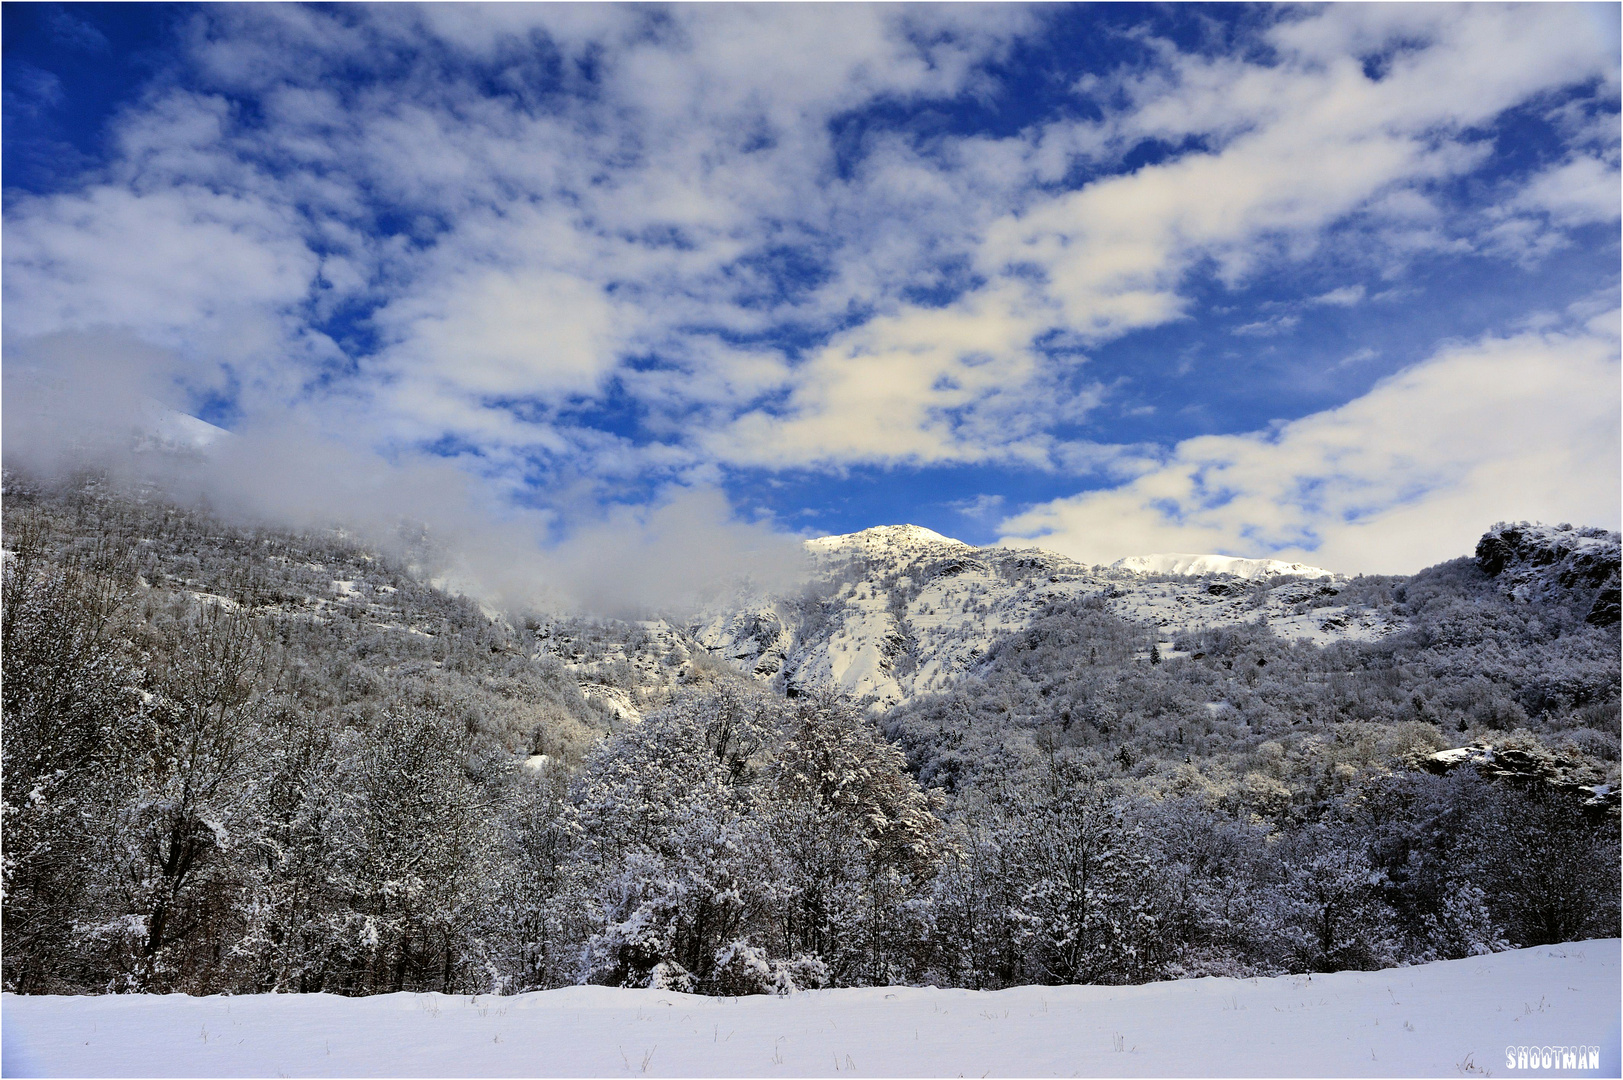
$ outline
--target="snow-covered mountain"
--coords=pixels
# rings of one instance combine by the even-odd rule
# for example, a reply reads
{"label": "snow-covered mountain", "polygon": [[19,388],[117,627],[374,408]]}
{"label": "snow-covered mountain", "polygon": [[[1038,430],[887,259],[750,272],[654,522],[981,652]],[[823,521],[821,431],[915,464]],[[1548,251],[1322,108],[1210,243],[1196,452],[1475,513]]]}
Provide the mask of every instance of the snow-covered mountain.
{"label": "snow-covered mountain", "polygon": [[1282,576],[1329,578],[1337,576],[1330,571],[1300,563],[1268,559],[1250,559],[1227,556],[1174,553],[1165,553],[1124,558],[1111,564],[1112,568],[1148,574],[1198,576],[1210,574],[1225,574],[1246,579]]}
{"label": "snow-covered mountain", "polygon": [[[1143,566],[1088,567],[1046,550],[973,546],[915,525],[893,525],[807,541],[816,575],[806,595],[761,598],[734,608],[709,610],[688,628],[698,644],[764,679],[780,680],[788,691],[829,684],[880,707],[893,706],[917,694],[942,691],[976,667],[1000,638],[1024,629],[1053,605],[1096,599],[1114,614],[1146,624],[1145,657],[1156,643],[1162,655],[1176,655],[1170,636],[1199,627],[1265,620],[1280,636],[1324,644],[1343,639],[1372,640],[1395,629],[1386,616],[1367,607],[1337,602],[1342,586],[1325,570],[1269,560],[1239,560],[1218,556],[1151,556]],[[1164,570],[1156,560],[1180,560],[1180,569]]]}
{"label": "snow-covered mountain", "polygon": [[[1207,556],[1150,557],[1109,567],[1087,566],[1046,550],[974,546],[915,525],[894,525],[806,541],[813,572],[804,586],[778,595],[740,587],[692,616],[629,622],[562,615],[533,626],[528,648],[559,663],[587,701],[609,720],[633,723],[708,665],[732,666],[790,693],[831,685],[882,710],[921,695],[942,692],[983,668],[998,643],[1057,610],[1092,604],[1145,628],[1140,660],[1180,658],[1179,635],[1209,627],[1262,623],[1283,639],[1325,644],[1379,639],[1407,625],[1391,600],[1392,587],[1361,583],[1297,564]],[[1490,532],[1477,560],[1515,600],[1524,601],[1579,585],[1596,595],[1593,621],[1616,617],[1617,534],[1523,525]],[[345,594],[319,601],[348,609],[364,598]]]}
{"label": "snow-covered mountain", "polygon": [[970,549],[971,545],[920,526],[904,524],[874,527],[855,533],[815,538],[805,542],[806,549],[815,555],[838,560],[851,557],[857,553],[872,553],[886,555],[896,552],[925,552],[945,548]]}

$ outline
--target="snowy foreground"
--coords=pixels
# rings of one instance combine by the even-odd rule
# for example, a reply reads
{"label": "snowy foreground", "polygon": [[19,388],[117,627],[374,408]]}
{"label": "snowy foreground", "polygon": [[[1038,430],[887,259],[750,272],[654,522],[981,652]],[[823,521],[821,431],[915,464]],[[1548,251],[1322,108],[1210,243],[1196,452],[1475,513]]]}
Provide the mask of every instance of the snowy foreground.
{"label": "snowy foreground", "polygon": [[[1200,979],[1133,987],[1028,987],[996,992],[895,988],[808,992],[788,998],[714,999],[662,992],[579,987],[505,998],[404,994],[352,999],[326,995],[211,997],[3,997],[4,1075],[155,1076],[628,1076],[998,1075],[1171,1076],[1182,1075],[1329,1076],[1619,1075],[1620,942],[1607,939],[1385,971],[1246,980]],[[1599,1046],[1599,1070],[1507,1069],[1506,1046]]]}

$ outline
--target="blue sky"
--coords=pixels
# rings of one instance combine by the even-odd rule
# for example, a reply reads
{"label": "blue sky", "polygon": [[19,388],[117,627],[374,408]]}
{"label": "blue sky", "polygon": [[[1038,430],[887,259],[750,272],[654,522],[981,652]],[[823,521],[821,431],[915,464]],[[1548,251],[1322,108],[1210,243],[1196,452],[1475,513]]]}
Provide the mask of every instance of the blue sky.
{"label": "blue sky", "polygon": [[481,515],[553,551],[618,534],[724,560],[783,538],[908,521],[975,542],[1037,543],[1091,562],[1168,550],[1298,558],[1343,571],[1406,571],[1465,552],[1493,521],[1525,517],[1619,525],[1619,5],[1043,6],[7,5],[5,10],[5,325],[8,455],[32,451],[18,378],[44,372],[70,388],[51,431],[101,424],[118,402],[151,395],[234,431],[215,483],[267,512]]}

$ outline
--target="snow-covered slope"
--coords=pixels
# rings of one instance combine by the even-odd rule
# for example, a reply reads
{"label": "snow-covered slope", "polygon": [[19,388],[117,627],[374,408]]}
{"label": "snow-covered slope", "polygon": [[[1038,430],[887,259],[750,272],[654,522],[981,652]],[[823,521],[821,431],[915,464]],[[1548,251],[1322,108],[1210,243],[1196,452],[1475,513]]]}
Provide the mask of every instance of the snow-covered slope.
{"label": "snow-covered slope", "polygon": [[[1402,627],[1390,603],[1377,608],[1353,598],[1370,593],[1323,569],[1299,563],[1168,553],[1121,560],[1110,567],[1085,566],[1043,549],[976,547],[915,525],[894,525],[806,541],[814,572],[807,590],[787,595],[735,592],[684,624],[644,623],[639,637],[662,658],[658,665],[630,642],[593,647],[591,659],[557,646],[569,633],[543,643],[581,677],[583,692],[630,720],[642,705],[612,691],[613,673],[630,666],[653,680],[674,678],[673,669],[707,653],[792,692],[830,685],[880,709],[922,694],[940,692],[975,670],[999,641],[1056,608],[1090,602],[1144,626],[1146,662],[1154,640],[1163,659],[1177,657],[1170,640],[1182,631],[1260,621],[1282,638],[1318,644],[1374,640]],[[1600,530],[1521,525],[1495,527],[1478,548],[1478,562],[1518,598],[1579,587],[1594,595],[1593,621],[1616,618],[1618,535]]]}
{"label": "snow-covered slope", "polygon": [[[1506,1075],[1617,1076],[1619,1068],[1619,943],[1616,939],[1530,949],[1398,969],[1244,980],[1209,978],[1136,986],[1024,987],[995,992],[892,987],[804,992],[788,998],[705,998],[660,991],[584,986],[505,997],[399,993],[361,999],[328,995],[3,997],[5,1076],[830,1076],[836,1073],[876,1076],[1468,1076]],[[1586,1068],[1517,1070],[1516,1047],[1569,1048]]]}
{"label": "snow-covered slope", "polygon": [[[1095,598],[1118,616],[1145,622],[1147,638],[1205,626],[1265,620],[1283,637],[1324,643],[1342,639],[1371,640],[1394,629],[1379,612],[1337,603],[1340,587],[1326,572],[1303,567],[1300,576],[1271,586],[1230,571],[1182,571],[1182,579],[1157,578],[1135,570],[1088,567],[1042,549],[978,548],[914,525],[899,525],[807,541],[817,574],[808,596],[758,599],[745,607],[709,611],[690,628],[697,643],[763,678],[781,678],[788,689],[831,685],[879,707],[889,707],[920,693],[939,692],[972,670],[1000,638],[1023,629],[1053,605]],[[1296,570],[1267,571],[1269,580]]]}
{"label": "snow-covered slope", "polygon": [[1224,574],[1246,579],[1280,576],[1291,576],[1321,578],[1337,576],[1330,571],[1300,563],[1268,559],[1250,559],[1227,556],[1167,553],[1123,558],[1111,564],[1112,568],[1148,574],[1198,576]]}
{"label": "snow-covered slope", "polygon": [[230,438],[230,432],[200,419],[173,409],[153,399],[143,399],[138,406],[136,449],[172,452],[194,452],[201,451],[223,438]]}

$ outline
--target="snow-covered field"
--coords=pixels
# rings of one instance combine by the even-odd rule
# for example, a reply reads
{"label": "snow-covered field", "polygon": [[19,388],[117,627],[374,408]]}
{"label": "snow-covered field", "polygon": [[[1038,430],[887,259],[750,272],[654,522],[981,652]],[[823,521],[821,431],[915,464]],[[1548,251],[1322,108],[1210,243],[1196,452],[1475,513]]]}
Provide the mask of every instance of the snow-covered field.
{"label": "snow-covered field", "polygon": [[[3,997],[4,1075],[147,1076],[832,1076],[838,1073],[886,1076],[1175,1076],[1179,1075],[1348,1076],[1619,1075],[1620,942],[1607,939],[1399,969],[1251,980],[1201,979],[1133,987],[1027,987],[998,992],[897,988],[807,992],[788,998],[711,999],[664,992],[581,987],[508,997],[401,994],[352,999],[324,995],[217,997]],[[1599,1069],[1507,1069],[1506,1046],[1599,1047]]]}

